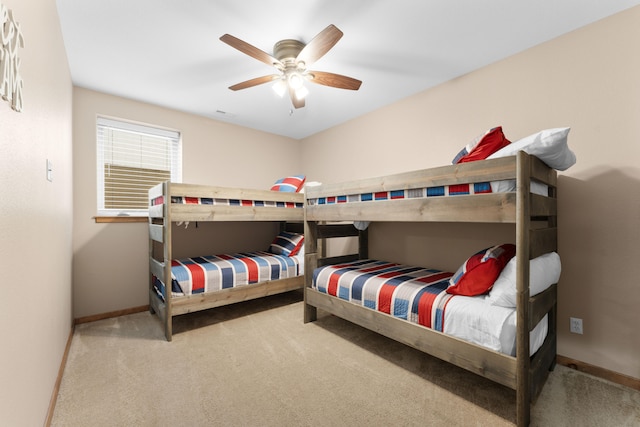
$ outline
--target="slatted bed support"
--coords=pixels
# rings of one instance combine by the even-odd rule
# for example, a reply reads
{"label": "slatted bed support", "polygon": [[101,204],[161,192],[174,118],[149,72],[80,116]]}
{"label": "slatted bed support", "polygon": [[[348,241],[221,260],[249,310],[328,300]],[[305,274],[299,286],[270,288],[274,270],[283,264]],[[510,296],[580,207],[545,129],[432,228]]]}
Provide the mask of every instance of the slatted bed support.
{"label": "slatted bed support", "polygon": [[[480,161],[351,182],[325,185],[307,189],[305,213],[306,256],[305,305],[304,322],[315,321],[317,309],[321,309],[516,390],[516,417],[518,426],[528,426],[530,418],[530,404],[538,395],[551,369],[555,366],[557,327],[557,285],[553,285],[545,291],[531,298],[529,290],[530,260],[557,249],[557,173],[535,157],[520,152],[517,156],[491,160]],[[353,227],[326,225],[333,221],[478,222],[515,224],[517,259],[516,273],[517,307],[516,357],[509,356],[382,313],[357,305],[312,289],[313,270],[334,260],[321,258],[317,243],[319,239],[358,234]],[[497,180],[516,180],[516,191],[507,193],[392,200],[333,203],[335,196],[492,181]],[[529,358],[529,333],[546,314],[548,318],[548,332],[542,347]],[[548,185],[548,196],[534,194],[529,191],[532,180]],[[366,247],[367,235],[360,234],[361,250]]]}
{"label": "slatted bed support", "polygon": [[[175,316],[276,294],[302,288],[304,284],[304,275],[278,280],[273,280],[212,292],[181,296],[173,296],[171,290],[171,262],[173,258],[172,247],[172,223],[176,222],[235,221],[248,221],[279,222],[284,230],[299,232],[303,230],[304,211],[303,207],[304,197],[302,193],[289,193],[266,190],[246,189],[176,183],[166,182],[158,184],[149,190],[149,288],[150,310],[160,317],[167,341],[172,341],[172,320]],[[207,199],[212,203],[204,204],[179,204],[171,202],[174,197],[183,197]],[[158,296],[153,283],[154,275],[165,284],[164,303]],[[223,200],[235,201],[234,203],[214,202]],[[275,204],[291,206],[276,208]],[[252,203],[259,200],[260,204]]]}

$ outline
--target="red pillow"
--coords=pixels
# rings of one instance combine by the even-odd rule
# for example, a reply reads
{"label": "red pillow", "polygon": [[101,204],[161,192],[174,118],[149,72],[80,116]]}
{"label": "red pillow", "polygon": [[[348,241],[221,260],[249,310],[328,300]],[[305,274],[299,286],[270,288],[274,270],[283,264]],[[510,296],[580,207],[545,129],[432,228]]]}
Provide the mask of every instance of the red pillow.
{"label": "red pillow", "polygon": [[460,151],[453,161],[452,164],[481,160],[485,159],[493,153],[510,144],[510,141],[504,136],[501,125],[491,129],[481,136],[478,137],[471,142]]}
{"label": "red pillow", "polygon": [[465,261],[455,274],[450,278],[450,285],[446,290],[448,294],[459,295],[472,296],[484,294],[490,290],[503,269],[516,252],[516,246],[512,244],[504,244],[485,249],[475,254]]}

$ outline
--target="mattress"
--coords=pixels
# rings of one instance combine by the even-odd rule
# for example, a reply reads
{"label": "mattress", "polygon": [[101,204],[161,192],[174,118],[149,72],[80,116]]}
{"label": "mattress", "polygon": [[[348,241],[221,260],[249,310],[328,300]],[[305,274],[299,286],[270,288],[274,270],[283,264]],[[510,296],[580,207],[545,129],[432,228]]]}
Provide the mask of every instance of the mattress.
{"label": "mattress", "polygon": [[[264,251],[214,255],[172,260],[171,266],[172,276],[172,296],[181,296],[211,292],[268,281],[284,279],[301,275],[304,271],[303,261],[304,255],[289,256],[279,255]],[[164,282],[154,277],[154,284],[159,297],[164,300],[165,290]]]}
{"label": "mattress", "polygon": [[[446,185],[420,188],[404,189],[343,195],[330,196],[306,199],[309,205],[327,205],[343,203],[393,200],[423,198],[450,197],[465,195],[471,195],[497,193],[512,192],[516,191],[516,180],[501,180],[503,181],[484,182],[469,184]],[[548,196],[548,185],[535,181],[531,181],[531,193]]]}
{"label": "mattress", "polygon": [[[198,197],[176,196],[171,196],[171,204],[184,204],[207,205],[229,206],[258,207],[291,208],[303,208],[304,204],[301,202],[289,202],[271,201],[253,200],[237,199],[215,198]],[[150,201],[150,206],[156,206],[164,203],[164,196],[158,196]]]}
{"label": "mattress", "polygon": [[[327,266],[316,269],[313,274],[312,287],[318,291],[398,318],[430,328],[508,355],[515,355],[516,323],[516,309],[490,305],[483,296],[472,297],[452,295],[445,292],[453,273],[432,269],[368,259],[343,264]],[[532,355],[541,346],[547,333],[548,325],[546,316],[533,330],[530,337],[530,349]]]}

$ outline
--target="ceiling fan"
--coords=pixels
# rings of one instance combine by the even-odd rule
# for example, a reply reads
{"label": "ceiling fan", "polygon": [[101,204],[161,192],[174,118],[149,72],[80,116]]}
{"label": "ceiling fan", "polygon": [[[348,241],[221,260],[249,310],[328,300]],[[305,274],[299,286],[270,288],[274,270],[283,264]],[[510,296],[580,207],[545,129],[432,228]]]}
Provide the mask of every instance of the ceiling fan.
{"label": "ceiling fan", "polygon": [[362,82],[356,79],[342,75],[321,71],[308,70],[310,66],[327,53],[339,40],[343,36],[343,32],[333,25],[329,25],[317,35],[306,45],[298,40],[288,39],[279,41],[275,44],[271,55],[227,33],[219,39],[234,48],[262,62],[275,67],[280,73],[255,78],[230,86],[229,89],[236,91],[275,81],[274,90],[282,96],[288,91],[292,102],[295,108],[305,107],[305,97],[309,91],[303,86],[306,80],[318,84],[338,88],[352,90],[358,90]]}

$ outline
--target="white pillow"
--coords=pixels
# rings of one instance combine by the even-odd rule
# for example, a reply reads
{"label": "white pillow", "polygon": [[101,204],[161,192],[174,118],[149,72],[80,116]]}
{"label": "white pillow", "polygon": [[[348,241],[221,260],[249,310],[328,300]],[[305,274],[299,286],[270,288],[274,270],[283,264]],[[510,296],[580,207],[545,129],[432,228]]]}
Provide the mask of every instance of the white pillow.
{"label": "white pillow", "polygon": [[302,193],[306,192],[304,191],[306,187],[318,186],[322,184],[321,182],[313,181],[306,181],[302,189],[298,192]]}
{"label": "white pillow", "polygon": [[567,138],[570,128],[567,127],[544,130],[514,142],[506,146],[489,156],[488,159],[491,159],[516,155],[520,151],[524,151],[529,154],[537,156],[550,167],[560,171],[564,171],[576,163],[576,156],[569,148],[567,144]]}
{"label": "white pillow", "polygon": [[[516,180],[501,180],[497,181],[490,181],[491,188],[493,193],[510,192],[515,192],[517,188]],[[548,185],[542,183],[537,181],[531,180],[530,185],[530,192],[536,194],[548,197]]]}
{"label": "white pillow", "polygon": [[[542,292],[552,285],[558,282],[561,271],[561,264],[559,255],[555,252],[549,252],[530,261],[530,276],[529,283],[531,297]],[[506,265],[497,279],[485,300],[490,304],[505,307],[516,307],[516,257],[513,257]]]}

